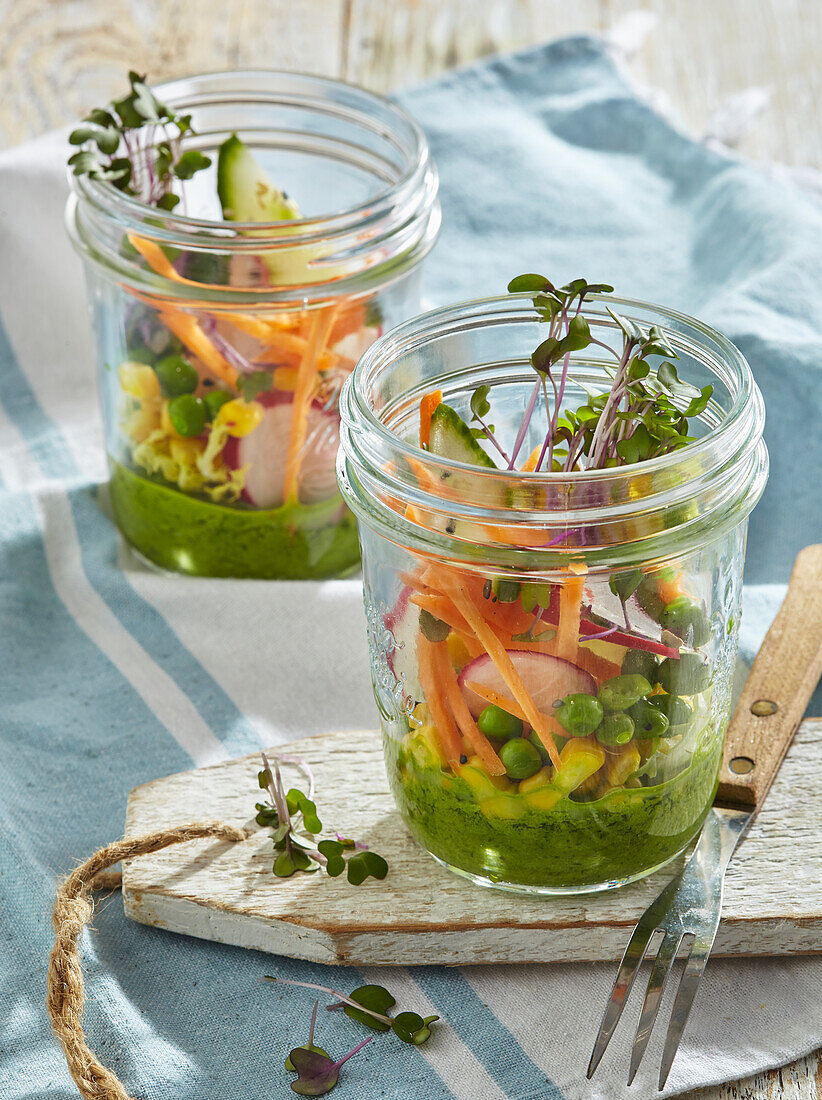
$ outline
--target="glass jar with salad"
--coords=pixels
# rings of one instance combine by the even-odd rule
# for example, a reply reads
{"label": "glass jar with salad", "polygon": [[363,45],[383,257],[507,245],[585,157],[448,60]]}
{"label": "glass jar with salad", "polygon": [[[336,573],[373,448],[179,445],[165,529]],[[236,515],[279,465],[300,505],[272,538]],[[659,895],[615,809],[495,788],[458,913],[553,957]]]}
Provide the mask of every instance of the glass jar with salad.
{"label": "glass jar with salad", "polygon": [[160,568],[198,575],[297,579],[344,574],[360,560],[355,523],[338,490],[335,477],[340,389],[362,353],[383,330],[418,310],[420,265],[438,234],[437,176],[422,132],[402,108],[358,88],[318,77],[272,72],[203,75],[148,89],[142,76],[131,72],[129,94],[92,113],[73,135],[73,192],[66,212],[71,239],[84,260],[96,338],[112,511],[122,533],[140,555]]}
{"label": "glass jar with salad", "polygon": [[767,480],[763,401],[742,354],[717,331],[670,310],[610,296],[612,288],[579,280],[560,288],[539,275],[513,279],[508,295],[438,310],[401,325],[369,348],[343,390],[339,476],[342,493],[359,518],[370,653],[390,786],[410,833],[440,862],[478,883],[533,893],[590,892],[628,883],[668,863],[694,839],[714,797],[730,708],[747,519]]}

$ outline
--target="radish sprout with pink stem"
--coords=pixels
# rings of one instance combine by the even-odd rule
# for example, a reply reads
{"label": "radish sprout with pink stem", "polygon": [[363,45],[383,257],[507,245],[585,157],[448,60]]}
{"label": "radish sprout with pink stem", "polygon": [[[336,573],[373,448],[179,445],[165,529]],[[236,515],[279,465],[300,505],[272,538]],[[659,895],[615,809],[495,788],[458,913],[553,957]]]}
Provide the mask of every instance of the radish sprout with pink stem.
{"label": "radish sprout with pink stem", "polygon": [[[607,309],[623,338],[619,351],[592,335],[583,307],[590,295],[606,295],[614,289],[606,284],[590,284],[582,278],[558,288],[542,275],[528,274],[514,278],[507,289],[512,293],[529,293],[540,321],[548,324],[548,335],[531,354],[530,364],[538,376],[528,399],[509,458],[487,419],[490,409],[488,384],[477,388],[471,398],[472,421],[480,425],[470,429],[475,437],[487,439],[513,471],[534,417],[541,392],[548,424],[533,472],[594,470],[632,464],[665,454],[694,441],[688,433],[688,418],[702,414],[710,400],[714,387],[697,388],[679,378],[671,360],[678,356],[663,331],[654,324],[646,331],[631,320]],[[607,391],[591,395],[575,411],[563,408],[572,355],[594,345],[603,348],[616,360],[615,366],[600,364],[612,381]],[[652,357],[668,357],[657,366],[652,366]],[[561,361],[562,365],[558,383],[553,370]],[[553,401],[547,388],[550,381]]]}
{"label": "radish sprout with pink stem", "polygon": [[[359,886],[369,877],[384,879],[388,870],[387,862],[365,845],[336,833],[336,839],[315,840],[323,828],[313,798],[315,785],[313,773],[305,761],[289,756],[273,756],[273,763],[262,753],[263,768],[258,774],[258,787],[267,792],[270,802],[256,804],[258,824],[272,829],[275,854],[272,871],[279,877],[289,877],[298,871],[315,872],[321,868],[331,877],[337,877],[346,871],[348,883]],[[298,767],[308,779],[309,789],[308,795],[297,787],[286,790],[280,769],[280,762]]]}

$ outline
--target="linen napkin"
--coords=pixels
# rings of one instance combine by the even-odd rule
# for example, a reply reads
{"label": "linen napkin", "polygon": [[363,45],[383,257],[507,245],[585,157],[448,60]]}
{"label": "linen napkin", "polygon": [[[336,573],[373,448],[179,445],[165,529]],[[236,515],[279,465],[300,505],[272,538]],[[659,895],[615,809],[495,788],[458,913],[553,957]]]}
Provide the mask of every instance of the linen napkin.
{"label": "linen napkin", "polygon": [[[308,584],[213,581],[162,576],[143,569],[116,536],[97,486],[106,478],[82,274],[63,232],[65,133],[0,154],[0,596],[5,643],[0,668],[0,899],[4,948],[0,953],[0,1094],[6,1100],[64,1100],[75,1095],[43,1006],[54,880],[93,850],[122,834],[126,792],[149,779],[312,733],[375,726],[358,580]],[[821,536],[822,210],[798,189],[684,137],[639,99],[597,40],[577,37],[463,70],[399,97],[426,128],[441,172],[445,230],[426,268],[430,303],[500,291],[519,270],[540,270],[561,281],[581,275],[698,315],[726,333],[748,356],[767,401],[772,480],[750,526],[742,648],[751,655],[772,618],[797,549]],[[659,1035],[630,1094],[625,1087],[625,1029],[590,1085],[583,1075],[613,974],[612,965],[440,968],[340,971],[199,941],[130,923],[116,895],[100,909],[82,945],[88,984],[87,1030],[93,1050],[144,1100],[242,1100],[289,1095],[284,1054],[305,1039],[311,1000],[303,991],[260,984],[263,972],[350,987],[366,980],[388,984],[402,1006],[445,1018],[432,1041],[417,1049],[379,1037],[346,1065],[336,1096],[397,1100],[651,1097]],[[819,1044],[822,960],[713,960],[668,1085],[667,1095],[787,1062]],[[353,1022],[323,1015],[318,1040],[339,1055],[360,1040]]]}

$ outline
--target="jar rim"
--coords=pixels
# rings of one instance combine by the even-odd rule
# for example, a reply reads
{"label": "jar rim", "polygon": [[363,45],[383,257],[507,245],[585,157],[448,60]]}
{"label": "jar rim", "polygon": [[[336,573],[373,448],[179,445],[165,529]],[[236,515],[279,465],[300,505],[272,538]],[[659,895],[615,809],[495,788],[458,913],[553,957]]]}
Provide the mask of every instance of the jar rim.
{"label": "jar rim", "polygon": [[[299,71],[257,69],[196,73],[152,86],[152,90],[161,101],[176,106],[174,89],[192,82],[263,78],[286,79],[290,82],[305,83],[306,89],[311,85],[330,91],[342,89],[361,98],[363,102],[363,113],[350,110],[336,110],[332,112],[340,117],[367,117],[365,106],[377,104],[392,115],[410,133],[413,143],[407,152],[408,166],[397,180],[366,200],[333,213],[300,218],[298,224],[325,233],[329,227],[342,227],[358,220],[369,210],[389,202],[419,176],[429,157],[427,140],[422,129],[409,113],[388,98],[350,82]],[[118,189],[111,182],[94,180],[86,176],[71,177],[72,183],[82,196],[98,205],[107,205],[133,215],[136,224],[150,217],[154,228],[158,222],[190,231],[213,232],[227,227],[225,220],[192,217],[173,210],[164,211]],[[294,227],[294,220],[285,219],[271,222],[229,222],[230,228],[237,231],[254,230],[257,234],[269,227],[276,230]],[[190,94],[182,98],[182,102],[200,105],[217,95],[216,90],[205,97]],[[299,104],[301,97],[278,92],[279,98],[270,102]],[[257,245],[266,243],[267,237],[257,236]],[[259,92],[259,103],[268,101]],[[303,235],[292,235],[290,240],[299,239]],[[271,239],[278,239],[274,232]]]}
{"label": "jar rim", "polygon": [[[152,272],[148,281],[104,242],[107,235],[137,233],[163,246],[227,253],[285,256],[302,248],[318,250],[314,279],[275,286],[225,287],[219,292],[197,290],[198,297],[214,301],[272,302],[293,300],[295,289],[310,288],[312,298],[369,292],[358,277],[365,271],[365,282],[383,283],[380,273],[393,274],[399,256],[405,269],[422,259],[431,248],[439,232],[438,177],[424,132],[407,111],[387,98],[345,81],[286,70],[249,69],[222,73],[202,73],[157,85],[152,91],[171,106],[185,110],[233,103],[309,110],[324,118],[351,124],[397,153],[396,177],[362,201],[328,212],[290,220],[263,222],[230,222],[159,209],[115,188],[110,182],[70,175],[72,193],[67,209],[67,227],[75,247],[86,258],[147,289],[146,282],[176,298],[185,296],[174,281]],[[342,275],[325,270],[336,256],[352,257],[349,271]],[[302,132],[319,145],[336,140],[307,128]],[[362,146],[358,148],[376,161],[381,155]]]}
{"label": "jar rim", "polygon": [[[486,468],[432,454],[397,434],[377,415],[368,394],[392,360],[452,333],[539,319],[531,294],[521,293],[474,299],[433,310],[401,324],[378,339],[363,355],[341,394],[342,432],[338,475],[350,505],[372,519],[386,506],[376,502],[383,481],[386,494],[417,509],[435,510],[438,494],[422,490],[413,477],[385,471],[422,462],[434,477],[461,476],[461,484],[468,487],[464,500],[450,500],[448,513],[460,519],[502,523],[506,512],[489,504],[501,495],[495,486],[541,490],[553,503],[577,493],[575,508],[548,507],[516,510],[515,525],[528,528],[575,526],[599,529],[634,516],[659,513],[702,493],[706,510],[717,521],[722,510],[743,502],[746,516],[762,493],[767,473],[767,455],[762,438],[765,405],[744,355],[730,340],[704,323],[681,312],[634,299],[592,294],[586,301],[586,317],[591,323],[591,310],[607,305],[638,320],[650,314],[676,346],[687,344],[708,356],[729,393],[731,402],[718,423],[692,444],[639,463],[596,470],[527,472],[515,469]],[[390,525],[402,530],[406,539],[445,545],[444,541],[417,530],[395,512]],[[638,494],[625,492],[629,481],[643,475],[650,488]],[[580,506],[579,498],[595,498],[597,489],[607,503]],[[603,309],[596,322],[617,327]],[[572,357],[572,362],[592,358],[584,352]],[[570,547],[561,545],[555,552],[568,555]],[[436,380],[427,378],[426,388],[435,389]],[[574,547],[575,556],[586,548]]]}

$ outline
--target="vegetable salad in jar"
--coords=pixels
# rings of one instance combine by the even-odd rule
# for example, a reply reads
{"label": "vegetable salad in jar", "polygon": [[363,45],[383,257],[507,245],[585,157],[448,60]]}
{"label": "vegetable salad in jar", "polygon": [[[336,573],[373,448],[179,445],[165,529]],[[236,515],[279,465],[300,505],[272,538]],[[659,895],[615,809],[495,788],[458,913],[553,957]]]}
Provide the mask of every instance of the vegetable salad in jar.
{"label": "vegetable salad in jar", "polygon": [[537,275],[513,281],[510,298],[476,302],[429,314],[401,327],[367,353],[344,392],[340,483],[360,522],[373,675],[392,793],[411,834],[442,863],[480,883],[536,893],[602,890],[644,876],[674,858],[695,837],[714,797],[730,705],[746,518],[763,488],[767,467],[760,395],[740,354],[721,337],[690,319],[638,303],[609,299],[611,288],[578,281],[559,288]]}
{"label": "vegetable salad in jar", "polygon": [[138,74],[131,73],[129,94],[92,114],[71,138],[81,148],[71,159],[75,192],[68,209],[69,232],[84,258],[96,329],[113,514],[124,536],[141,555],[161,568],[209,576],[305,578],[343,574],[358,564],[356,526],[335,485],[340,390],[362,352],[392,323],[415,311],[420,263],[437,234],[436,176],[420,131],[400,109],[372,95],[333,81],[276,73],[220,74],[176,82],[152,92]]}

